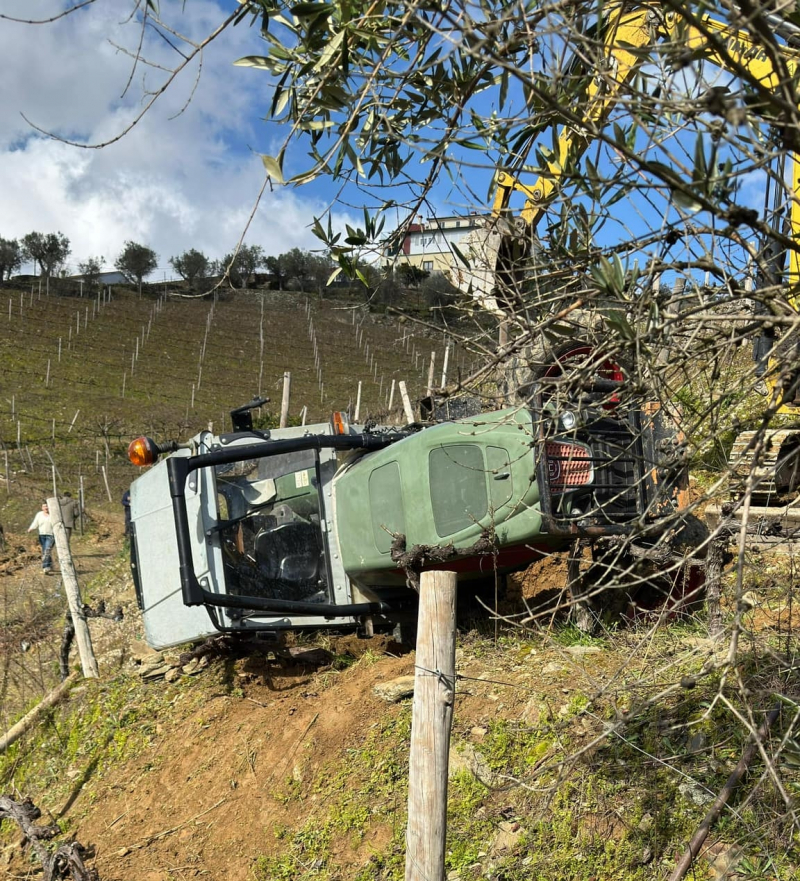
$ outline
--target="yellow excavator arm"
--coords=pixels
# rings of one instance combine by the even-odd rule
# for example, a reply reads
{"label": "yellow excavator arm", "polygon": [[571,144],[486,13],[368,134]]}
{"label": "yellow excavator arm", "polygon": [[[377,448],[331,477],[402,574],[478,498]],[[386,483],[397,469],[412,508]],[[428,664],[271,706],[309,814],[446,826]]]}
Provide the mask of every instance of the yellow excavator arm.
{"label": "yellow excavator arm", "polygon": [[[498,280],[502,273],[500,262],[514,251],[508,240],[521,232],[529,241],[548,207],[564,182],[565,171],[583,154],[623,95],[626,84],[646,59],[645,47],[651,46],[655,56],[659,44],[676,44],[682,51],[695,54],[734,74],[745,73],[755,85],[771,95],[777,93],[795,73],[800,63],[800,52],[790,47],[783,47],[782,56],[786,71],[783,77],[771,59],[749,33],[704,15],[692,23],[672,12],[664,12],[661,6],[644,4],[634,9],[627,4],[613,6],[603,23],[602,34],[606,63],[591,79],[586,89],[582,125],[565,127],[560,133],[556,148],[539,177],[528,185],[502,169],[497,174],[490,226],[467,239],[461,249],[471,263],[467,270],[460,261],[453,266],[453,279],[463,291],[470,293],[485,308],[497,313],[504,312],[498,301]],[[800,243],[800,177],[797,156],[792,156],[791,238]],[[800,251],[791,249],[788,282],[794,291],[800,283]],[[511,197],[516,191],[526,196],[524,205],[514,219],[515,232],[510,232],[508,224]]]}

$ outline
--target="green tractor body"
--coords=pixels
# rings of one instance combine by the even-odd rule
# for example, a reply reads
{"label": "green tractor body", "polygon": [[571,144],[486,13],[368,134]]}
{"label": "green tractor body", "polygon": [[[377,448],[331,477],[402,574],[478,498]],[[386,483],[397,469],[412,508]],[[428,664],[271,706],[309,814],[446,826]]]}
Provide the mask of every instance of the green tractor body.
{"label": "green tractor body", "polygon": [[672,521],[686,471],[676,455],[677,428],[658,411],[559,413],[541,406],[494,412],[410,429],[353,427],[341,422],[258,432],[245,424],[227,436],[203,432],[184,445],[171,444],[172,452],[139,477],[131,487],[132,565],[148,643],[159,649],[223,632],[251,636],[287,630],[326,627],[367,630],[389,629],[414,617],[417,595],[409,584],[409,567],[456,570],[460,583],[480,589],[548,554],[569,548],[578,537],[591,540],[642,532],[655,536]]}

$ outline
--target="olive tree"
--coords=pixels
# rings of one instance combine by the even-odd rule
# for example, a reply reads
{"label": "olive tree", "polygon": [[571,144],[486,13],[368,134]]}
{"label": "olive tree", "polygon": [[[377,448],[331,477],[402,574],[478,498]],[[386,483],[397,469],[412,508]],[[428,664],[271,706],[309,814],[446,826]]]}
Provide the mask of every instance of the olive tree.
{"label": "olive tree", "polygon": [[117,258],[115,266],[130,281],[136,284],[140,296],[141,294],[143,280],[157,269],[158,257],[155,251],[147,246],[133,241],[126,241],[122,251]]}
{"label": "olive tree", "polygon": [[209,259],[205,254],[195,249],[189,249],[181,254],[170,258],[169,262],[175,270],[188,284],[190,289],[194,287],[195,282],[199,279],[206,278],[209,274],[211,266]]}
{"label": "olive tree", "polygon": [[42,276],[49,278],[67,259],[71,251],[69,239],[62,232],[52,233],[31,232],[25,235],[22,240],[22,247],[24,256],[38,264]]}
{"label": "olive tree", "polygon": [[0,237],[0,284],[10,278],[11,274],[19,269],[22,263],[23,257],[23,250],[16,239],[7,239]]}
{"label": "olive tree", "polygon": [[238,250],[224,256],[220,262],[219,266],[221,274],[226,275],[232,283],[239,284],[242,288],[247,289],[251,278],[259,268],[265,265],[265,255],[262,247],[258,245],[252,245],[242,244]]}
{"label": "olive tree", "polygon": [[91,287],[95,286],[99,283],[99,279],[102,269],[103,259],[98,257],[91,257],[84,261],[78,263],[79,272],[85,283]]}

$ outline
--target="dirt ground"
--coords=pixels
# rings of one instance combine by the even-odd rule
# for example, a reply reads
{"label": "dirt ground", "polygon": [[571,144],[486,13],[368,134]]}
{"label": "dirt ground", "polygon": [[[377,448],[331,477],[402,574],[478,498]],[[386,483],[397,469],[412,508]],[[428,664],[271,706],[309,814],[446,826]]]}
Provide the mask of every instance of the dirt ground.
{"label": "dirt ground", "polygon": [[[127,564],[120,554],[121,521],[98,521],[92,533],[74,542],[75,558],[85,599],[101,598],[124,606],[124,624],[102,620],[90,622],[105,684],[134,679],[139,699],[153,697],[162,709],[149,726],[146,743],[118,761],[105,761],[114,743],[98,756],[78,758],[65,774],[74,784],[65,792],[35,794],[40,807],[94,853],[92,864],[103,881],[179,881],[198,877],[215,881],[252,881],[257,859],[281,853],[280,829],[296,830],[328,809],[317,797],[323,782],[343,769],[375,729],[387,726],[409,710],[408,700],[394,705],[377,697],[374,686],[414,673],[414,653],[404,654],[385,636],[366,641],[353,636],[312,640],[336,657],[350,657],[349,667],[326,663],[311,667],[272,657],[216,658],[194,676],[140,681],[139,673],[153,658],[143,644]],[[541,718],[564,718],[572,700],[615,692],[629,663],[627,655],[585,646],[567,647],[541,640],[508,648],[467,634],[458,642],[457,667],[460,677],[454,715],[454,732],[460,740],[479,744],[489,725],[499,718],[534,727]],[[38,574],[38,556],[28,548],[3,562],[7,608],[23,608],[26,591],[35,598],[58,589],[59,580]],[[340,878],[351,877],[397,833],[390,821],[370,819],[365,835],[336,842],[335,859]],[[530,604],[550,602],[565,590],[566,560],[555,557],[542,561],[514,580],[510,596],[521,595]],[[17,879],[35,879],[39,871],[12,844],[0,852],[0,875]],[[589,741],[597,734],[588,719],[577,721],[571,736]],[[7,640],[5,658],[23,657]],[[699,653],[707,652],[705,641],[693,636]],[[395,813],[402,818],[406,806],[397,804]]]}
{"label": "dirt ground", "polygon": [[[53,574],[48,576],[42,572],[40,550],[35,533],[7,533],[4,550],[0,555],[0,655],[2,678],[0,685],[0,725],[5,725],[20,709],[55,685],[58,680],[58,654],[67,604],[57,552],[53,550]],[[94,600],[95,586],[99,579],[104,585],[126,579],[125,565],[120,557],[123,541],[123,519],[112,515],[97,514],[87,523],[83,536],[75,529],[71,541],[72,557],[84,601],[91,604]],[[112,570],[117,559],[122,564],[116,576]]]}
{"label": "dirt ground", "polygon": [[[257,857],[278,853],[283,846],[275,830],[300,828],[316,810],[316,786],[335,768],[346,767],[348,752],[360,749],[371,728],[387,725],[408,707],[379,700],[373,690],[377,684],[414,673],[414,654],[398,657],[384,652],[385,641],[378,639],[355,646],[369,653],[347,669],[310,671],[256,659],[237,661],[232,671],[237,687],[227,693],[222,689],[195,707],[191,692],[176,690],[172,701],[176,723],[160,727],[150,748],[79,795],[71,808],[74,837],[95,847],[97,868],[103,881],[162,881],[198,877],[224,881],[247,881]],[[525,718],[526,712],[535,718],[549,706],[555,714],[578,688],[599,687],[614,675],[595,661],[589,674],[582,659],[554,654],[488,658],[459,665],[465,680],[456,702],[455,726],[480,738],[481,727],[498,718]],[[357,845],[342,844],[336,858],[344,879],[348,866],[363,865],[371,852],[393,835],[390,826],[377,822]],[[547,689],[529,689],[535,667],[556,661],[560,665]],[[503,682],[519,683],[522,689],[503,687]],[[336,645],[337,654],[347,650],[347,645]],[[161,681],[151,688],[171,688]],[[405,805],[396,806],[401,816]]]}
{"label": "dirt ground", "polygon": [[[169,705],[150,734],[148,745],[120,764],[90,766],[77,762],[66,774],[77,782],[66,797],[43,798],[41,807],[68,827],[71,837],[92,848],[101,881],[163,881],[199,877],[229,881],[251,880],[254,861],[283,847],[274,830],[300,828],[315,808],[315,789],[333,768],[346,767],[348,752],[361,748],[370,730],[408,712],[408,701],[393,705],[375,696],[374,686],[414,672],[414,653],[404,654],[385,636],[367,640],[349,636],[316,640],[337,657],[350,656],[352,664],[344,669],[311,668],[259,656],[234,660],[215,660],[196,676],[169,683],[160,678],[142,686]],[[475,659],[459,648],[459,671],[466,677],[458,695],[454,723],[462,732],[479,731],[493,719],[535,717],[547,706],[555,713],[575,689],[599,688],[597,660],[590,675],[584,660],[556,651],[543,655],[527,650],[516,656],[501,651]],[[124,570],[100,591],[110,600],[122,602],[127,620],[122,626],[106,621],[90,621],[103,677],[136,676],[140,663],[149,661],[149,651],[142,643],[129,577]],[[75,542],[75,559],[84,593],[93,593],[92,578],[102,569],[113,572],[120,546],[116,523],[98,524],[96,534]],[[342,844],[336,858],[346,878],[346,866],[363,865],[376,848],[390,839],[394,830],[378,822],[358,844]],[[18,590],[55,590],[60,581],[37,574],[38,556],[28,551],[8,579]],[[12,878],[34,878],[36,872],[8,848],[0,860]],[[557,668],[545,687],[529,688],[534,669],[554,660]],[[554,589],[561,575],[558,563],[546,562],[537,583],[549,578]],[[286,798],[287,786],[296,797]]]}

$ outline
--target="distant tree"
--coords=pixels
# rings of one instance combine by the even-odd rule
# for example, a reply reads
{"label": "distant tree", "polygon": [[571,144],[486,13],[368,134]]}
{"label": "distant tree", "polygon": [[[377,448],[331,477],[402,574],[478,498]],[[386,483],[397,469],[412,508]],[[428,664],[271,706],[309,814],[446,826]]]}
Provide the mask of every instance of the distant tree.
{"label": "distant tree", "polygon": [[20,268],[23,257],[23,252],[19,242],[16,240],[11,240],[0,237],[0,285],[5,280],[10,278],[11,274]]}
{"label": "distant tree", "polygon": [[86,262],[81,262],[78,264],[79,272],[86,284],[90,287],[95,286],[99,283],[99,279],[103,262],[102,258],[89,257]]}
{"label": "distant tree", "polygon": [[211,268],[211,264],[207,256],[203,253],[195,249],[191,249],[177,256],[170,258],[169,262],[178,274],[188,283],[190,288],[193,288],[196,280],[208,276]]}
{"label": "distant tree", "polygon": [[319,297],[323,296],[329,280],[337,264],[329,257],[316,254],[309,254],[309,271],[308,276],[316,290]]}
{"label": "distant tree", "polygon": [[294,248],[282,256],[288,278],[296,280],[300,288],[301,292],[304,292],[307,279],[311,276],[312,270],[312,255],[307,251],[302,250],[298,248]]}
{"label": "distant tree", "polygon": [[265,258],[265,266],[269,274],[270,280],[270,286],[274,289],[283,291],[283,284],[287,274],[285,263],[285,255],[269,256]]}
{"label": "distant tree", "polygon": [[459,291],[445,276],[440,274],[424,280],[419,287],[422,296],[428,308],[436,311],[440,316],[447,309],[457,303],[459,295]]}
{"label": "distant tree", "polygon": [[376,301],[385,305],[393,305],[399,302],[402,296],[402,290],[393,273],[390,272],[385,274],[378,284],[375,290],[374,296]]}
{"label": "distant tree", "polygon": [[115,263],[116,268],[121,272],[133,283],[137,284],[139,295],[141,295],[143,279],[152,273],[157,268],[158,256],[152,249],[144,245],[131,241],[126,241],[122,251]]}
{"label": "distant tree", "polygon": [[69,239],[60,232],[46,234],[38,232],[32,232],[25,235],[22,240],[23,256],[35,262],[39,265],[42,276],[49,277],[66,261],[71,251]]}
{"label": "distant tree", "polygon": [[250,277],[256,272],[258,268],[265,265],[265,256],[262,247],[257,245],[247,245],[243,244],[234,258],[233,253],[228,254],[220,261],[219,268],[220,274],[227,274],[232,284],[238,284],[244,289],[248,288]]}
{"label": "distant tree", "polygon": [[412,264],[401,264],[396,268],[396,273],[402,283],[411,287],[416,287],[425,280],[430,277],[430,272]]}

